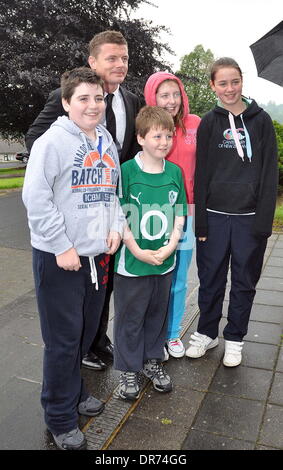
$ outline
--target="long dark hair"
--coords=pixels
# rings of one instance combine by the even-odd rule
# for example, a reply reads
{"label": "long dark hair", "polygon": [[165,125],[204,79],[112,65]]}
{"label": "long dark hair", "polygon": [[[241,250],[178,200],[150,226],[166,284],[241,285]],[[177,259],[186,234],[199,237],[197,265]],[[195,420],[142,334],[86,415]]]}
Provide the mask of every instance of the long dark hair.
{"label": "long dark hair", "polygon": [[225,67],[231,67],[237,69],[242,79],[243,77],[241,69],[237,62],[233,59],[229,57],[222,57],[214,62],[211,67],[210,72],[210,78],[212,83],[214,83],[215,77],[216,74],[219,69]]}

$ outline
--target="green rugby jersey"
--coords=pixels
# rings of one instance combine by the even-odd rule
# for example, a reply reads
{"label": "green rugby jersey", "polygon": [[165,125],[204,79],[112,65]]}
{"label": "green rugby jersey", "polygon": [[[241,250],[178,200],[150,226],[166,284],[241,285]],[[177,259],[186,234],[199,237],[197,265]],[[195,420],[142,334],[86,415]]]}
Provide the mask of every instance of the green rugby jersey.
{"label": "green rugby jersey", "polygon": [[[142,163],[138,153],[135,158],[126,162],[121,166],[122,180],[122,195],[120,202],[127,218],[128,224],[138,245],[142,249],[156,250],[168,243],[173,229],[175,216],[182,216],[187,215],[187,203],[181,170],[178,166],[168,161],[164,160],[163,172],[156,174],[147,173],[142,170]],[[167,273],[175,267],[175,252],[159,266],[150,265],[136,259],[123,243],[115,256],[115,272],[127,276],[141,276]]]}

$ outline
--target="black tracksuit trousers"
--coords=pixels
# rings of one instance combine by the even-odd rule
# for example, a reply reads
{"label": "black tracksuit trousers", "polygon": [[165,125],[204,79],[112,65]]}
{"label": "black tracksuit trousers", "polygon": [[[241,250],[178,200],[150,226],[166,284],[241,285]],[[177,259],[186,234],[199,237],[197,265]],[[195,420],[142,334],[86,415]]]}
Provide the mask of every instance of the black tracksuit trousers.
{"label": "black tracksuit trousers", "polygon": [[77,427],[78,423],[77,407],[80,402],[85,400],[89,395],[84,386],[80,370],[82,357],[86,354],[97,330],[104,302],[107,282],[107,266],[105,259],[107,255],[103,254],[94,258],[96,267],[99,290],[92,283],[90,273],[90,266],[88,257],[80,257],[82,266],[78,271],[67,271],[58,267],[56,262],[56,258],[53,254],[33,249],[33,266],[37,299],[42,335],[44,343],[43,380],[41,402],[45,412],[45,419],[48,429],[55,434],[67,432]]}
{"label": "black tracksuit trousers", "polygon": [[111,341],[107,334],[108,325],[109,321],[110,305],[110,301],[113,290],[114,267],[115,255],[110,255],[109,258],[108,278],[108,282],[106,290],[105,300],[97,332],[91,344],[89,351],[95,354],[100,357],[101,352],[103,353],[106,347],[110,345]]}

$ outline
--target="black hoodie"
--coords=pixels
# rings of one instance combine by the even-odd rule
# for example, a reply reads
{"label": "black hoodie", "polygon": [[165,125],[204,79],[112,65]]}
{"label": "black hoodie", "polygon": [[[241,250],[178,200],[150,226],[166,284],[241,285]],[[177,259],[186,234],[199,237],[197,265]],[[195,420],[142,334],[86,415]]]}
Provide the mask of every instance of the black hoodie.
{"label": "black hoodie", "polygon": [[[242,115],[234,116],[231,112],[229,121],[229,111],[221,107],[217,106],[203,117],[197,132],[197,157],[195,179],[195,199],[196,211],[195,232],[197,237],[207,237],[207,209],[233,214],[245,214],[255,212],[254,235],[269,237],[271,233],[277,194],[278,174],[278,161],[275,131],[270,117],[253,99]],[[237,130],[238,138],[234,139],[231,128],[233,121]],[[237,150],[236,140],[239,142]]]}

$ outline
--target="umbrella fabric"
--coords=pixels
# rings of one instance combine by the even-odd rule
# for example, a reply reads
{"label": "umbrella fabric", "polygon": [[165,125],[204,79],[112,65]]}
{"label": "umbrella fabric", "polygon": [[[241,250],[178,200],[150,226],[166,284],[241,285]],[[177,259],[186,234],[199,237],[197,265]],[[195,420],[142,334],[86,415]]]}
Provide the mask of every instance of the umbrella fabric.
{"label": "umbrella fabric", "polygon": [[256,65],[259,78],[260,77],[268,80],[276,84],[283,86],[283,21],[282,21],[260,39],[250,46]]}

